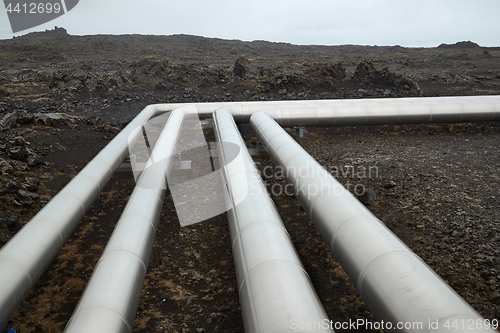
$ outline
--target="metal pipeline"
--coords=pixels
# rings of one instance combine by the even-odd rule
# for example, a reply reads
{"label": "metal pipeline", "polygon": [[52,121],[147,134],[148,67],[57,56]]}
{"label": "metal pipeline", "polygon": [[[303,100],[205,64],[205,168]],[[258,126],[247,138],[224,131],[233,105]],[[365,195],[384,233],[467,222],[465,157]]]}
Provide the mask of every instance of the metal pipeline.
{"label": "metal pipeline", "polygon": [[[449,328],[444,327],[446,323],[477,321],[484,323],[484,319],[362,204],[296,142],[286,132],[270,115],[262,111],[252,115],[250,122],[260,140],[273,159],[276,165],[283,167],[286,178],[293,185],[296,196],[333,252],[366,303],[377,319],[392,323],[393,330],[388,329],[384,331],[413,332],[450,332]],[[491,329],[475,329],[474,332],[495,332]],[[406,326],[406,323],[421,323],[422,326]],[[454,332],[466,332],[466,326]],[[395,330],[399,322],[404,326]],[[367,118],[361,118],[359,123],[364,123]]]}
{"label": "metal pipeline", "polygon": [[[232,245],[245,332],[267,332],[271,333],[288,332],[294,327],[307,327],[300,332],[334,331],[328,328],[311,328],[313,323],[323,323],[329,320],[303,267],[275,206],[266,189],[240,135],[232,116],[228,109],[218,109],[214,114],[214,125],[216,137],[218,142],[219,158],[225,161],[232,159],[229,155],[233,154],[230,144],[237,145],[239,149],[238,157],[225,165],[224,174],[233,206],[227,213]],[[244,197],[240,203],[236,204],[240,199],[236,199],[232,196]]]}
{"label": "metal pipeline", "polygon": [[132,329],[152,246],[167,187],[166,183],[167,173],[170,172],[176,147],[177,137],[183,121],[184,113],[183,109],[177,109],[171,113],[154,148],[147,164],[139,179],[102,255],[64,332],[68,333],[87,332],[130,333]]}
{"label": "metal pipeline", "polygon": [[128,142],[130,134],[161,109],[150,106],[145,109],[128,125],[74,178],[28,223],[6,244],[0,250],[0,294],[0,327],[4,327],[10,317],[60,249],[90,206],[128,153]]}
{"label": "metal pipeline", "polygon": [[[316,126],[365,125],[394,123],[462,122],[475,121],[485,121],[500,120],[500,96],[470,96],[466,97],[439,97],[417,98],[394,98],[384,99],[332,100],[246,102],[239,102],[223,103],[223,107],[229,107],[236,123],[248,123],[251,115],[257,111],[274,109],[279,112],[274,114],[282,126]],[[200,117],[210,117],[211,113],[201,110],[200,105],[196,105],[197,111]]]}
{"label": "metal pipeline", "polygon": [[[500,114],[490,119],[491,111],[500,112],[500,95],[488,95],[484,96],[446,97],[402,98],[359,99],[329,100],[305,100],[283,101],[227,102],[193,103],[158,104],[147,106],[158,111],[171,111],[182,107],[185,111],[196,112],[200,118],[210,118],[216,109],[224,107],[229,107],[236,123],[248,123],[251,115],[257,111],[274,109],[279,110],[283,121],[283,126],[324,126],[347,125],[360,125],[360,118],[370,116],[370,120],[363,124],[383,124],[383,116],[393,114],[398,111],[401,115],[400,123],[452,122],[483,121],[500,120]],[[467,117],[448,116],[449,113],[465,112],[470,116],[474,115],[472,119]],[[483,111],[485,115],[479,116]],[[285,119],[289,119],[288,123]]]}
{"label": "metal pipeline", "polygon": [[500,120],[500,98],[496,96],[485,96],[480,98],[472,97],[425,98],[417,99],[397,99],[389,101],[382,99],[352,101],[351,103],[333,103],[329,104],[323,103],[316,106],[301,108],[284,108],[276,109],[270,114],[282,127],[297,126],[329,126],[362,125],[400,124],[427,123],[475,122]]}
{"label": "metal pipeline", "polygon": [[[0,328],[4,325],[49,264],[114,172],[127,155],[129,135],[155,114],[180,108],[190,112],[196,112],[202,117],[210,117],[215,109],[222,107],[230,107],[236,123],[247,122],[252,114],[260,110],[276,108],[280,113],[275,115],[283,126],[321,126],[359,124],[377,124],[389,122],[428,122],[483,121],[500,119],[500,96],[476,96],[468,97],[411,98],[391,99],[296,101],[165,104],[149,105],[124,129],[68,184],[28,223],[6,244],[0,250],[0,271],[9,273],[0,275]],[[463,112],[460,116],[449,114]],[[482,112],[469,112],[480,109]],[[387,117],[390,110],[393,114]]]}

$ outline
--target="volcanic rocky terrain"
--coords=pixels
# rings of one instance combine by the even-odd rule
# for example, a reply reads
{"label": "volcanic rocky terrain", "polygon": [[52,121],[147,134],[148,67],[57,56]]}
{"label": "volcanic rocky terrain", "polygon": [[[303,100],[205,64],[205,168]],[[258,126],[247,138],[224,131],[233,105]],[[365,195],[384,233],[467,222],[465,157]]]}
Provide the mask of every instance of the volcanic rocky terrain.
{"label": "volcanic rocky terrain", "polygon": [[[469,41],[429,48],[407,48],[399,46],[300,46],[282,43],[212,39],[187,35],[159,36],[126,35],[71,36],[62,27],[0,42],[0,248],[14,235],[101,149],[137,114],[148,104],[178,102],[245,101],[491,95],[500,95],[500,48],[486,48]],[[295,139],[346,186],[360,185],[367,190],[359,199],[401,239],[486,319],[500,319],[500,123],[359,126],[328,128],[308,128],[305,137]],[[171,196],[167,195],[159,224],[133,332],[242,332],[243,328],[226,216],[222,215],[188,227],[180,228]],[[21,332],[62,332],[70,317],[135,183],[128,173],[122,172],[114,176],[7,325]],[[273,193],[273,198],[306,269],[331,320],[338,322],[373,317],[338,263],[294,197]],[[257,139],[248,124],[239,127],[249,147],[255,147]],[[286,181],[272,176],[266,179],[270,191]],[[255,159],[260,168],[274,165],[264,155]],[[213,131],[206,130],[207,139],[213,139]]]}

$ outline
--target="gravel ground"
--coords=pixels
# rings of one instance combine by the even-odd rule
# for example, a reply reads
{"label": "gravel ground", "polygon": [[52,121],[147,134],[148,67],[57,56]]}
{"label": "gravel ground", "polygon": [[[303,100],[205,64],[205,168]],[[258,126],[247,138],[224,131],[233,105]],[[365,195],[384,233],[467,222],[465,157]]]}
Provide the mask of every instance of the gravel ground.
{"label": "gravel ground", "polygon": [[331,128],[309,129],[312,137],[301,143],[325,168],[332,170],[355,170],[357,177],[350,174],[346,177],[339,172],[334,172],[340,182],[353,188],[358,184],[376,193],[376,200],[367,207],[468,302],[487,319],[496,319],[500,317],[499,271],[500,227],[499,180],[500,168],[500,125],[496,123],[444,124]]}

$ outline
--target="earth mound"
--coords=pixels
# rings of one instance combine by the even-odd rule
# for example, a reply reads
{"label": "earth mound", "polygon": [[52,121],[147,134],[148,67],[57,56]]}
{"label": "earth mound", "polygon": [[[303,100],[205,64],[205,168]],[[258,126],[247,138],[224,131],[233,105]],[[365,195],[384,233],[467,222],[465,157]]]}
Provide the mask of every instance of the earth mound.
{"label": "earth mound", "polygon": [[394,90],[399,93],[405,93],[413,95],[422,95],[420,88],[416,82],[399,74],[392,71],[387,67],[377,70],[371,61],[362,61],[356,68],[352,80],[362,88],[367,89],[379,89]]}

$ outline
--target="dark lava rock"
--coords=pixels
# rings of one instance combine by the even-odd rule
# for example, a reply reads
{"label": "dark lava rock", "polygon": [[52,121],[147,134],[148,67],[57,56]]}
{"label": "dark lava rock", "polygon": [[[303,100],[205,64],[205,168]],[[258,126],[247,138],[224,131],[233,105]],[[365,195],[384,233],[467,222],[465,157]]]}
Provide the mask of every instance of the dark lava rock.
{"label": "dark lava rock", "polygon": [[45,325],[41,324],[37,324],[35,328],[36,332],[41,332],[43,333],[48,332],[48,328]]}
{"label": "dark lava rock", "polygon": [[168,89],[168,88],[165,84],[161,83],[159,83],[155,86],[155,90],[160,91],[167,91]]}
{"label": "dark lava rock", "polygon": [[28,111],[22,110],[17,110],[15,112],[17,119],[17,123],[20,124],[32,124],[34,121],[34,115],[27,112]]}
{"label": "dark lava rock", "polygon": [[10,94],[7,90],[0,88],[0,97],[9,97],[10,95]]}
{"label": "dark lava rock", "polygon": [[204,77],[200,82],[198,86],[198,88],[208,88],[212,86],[213,86],[213,81],[208,78]]}
{"label": "dark lava rock", "polygon": [[[41,163],[41,160],[37,153],[31,149],[26,147],[27,143],[22,136],[17,136],[12,138],[8,141],[3,149],[7,154],[9,158],[19,161],[26,161],[29,166],[34,166]],[[13,170],[12,165],[8,162],[2,159],[0,162],[0,170],[6,173],[11,173]]]}
{"label": "dark lava rock", "polygon": [[16,147],[11,147],[7,149],[7,153],[10,158],[21,161],[25,158],[27,151],[26,152],[26,147],[22,146],[14,146]]}
{"label": "dark lava rock", "polygon": [[244,78],[247,75],[248,71],[248,66],[249,62],[247,58],[243,55],[242,54],[235,62],[235,63],[233,71],[234,75],[240,77],[240,78]]}
{"label": "dark lava rock", "polygon": [[370,205],[376,201],[376,193],[373,189],[369,188],[365,188],[365,190],[361,195],[357,195],[358,200],[365,205]]}
{"label": "dark lava rock", "polygon": [[159,293],[159,298],[162,302],[162,300],[170,299],[170,297],[169,293],[168,293],[164,291],[163,291]]}
{"label": "dark lava rock", "polygon": [[0,121],[0,130],[8,128],[12,128],[16,126],[17,122],[17,116],[15,112],[11,112],[13,113],[7,113]]}
{"label": "dark lava rock", "polygon": [[426,237],[421,240],[421,241],[424,245],[428,246],[432,244],[432,240],[430,238]]}
{"label": "dark lava rock", "polygon": [[35,125],[42,125],[59,128],[62,127],[71,127],[76,118],[63,113],[46,113],[48,114],[37,113],[35,116]]}
{"label": "dark lava rock", "polygon": [[392,181],[394,180],[390,180],[384,184],[384,188],[393,188],[397,186],[396,182]]}
{"label": "dark lava rock", "polygon": [[34,166],[42,163],[42,162],[38,154],[35,153],[32,149],[28,148],[26,148],[27,158],[26,156],[26,161],[29,167]]}
{"label": "dark lava rock", "polygon": [[16,110],[16,111],[8,113],[0,120],[0,130],[7,128],[12,128],[16,127],[17,124],[32,124],[34,119],[33,115],[24,110]]}
{"label": "dark lava rock", "polygon": [[35,307],[29,303],[28,304],[25,300],[24,302],[22,302],[18,309],[23,316],[25,316],[32,311],[35,310]]}
{"label": "dark lava rock", "polygon": [[10,180],[6,182],[4,186],[5,190],[5,192],[10,193],[15,193],[20,189],[20,185],[19,182],[11,180]]}
{"label": "dark lava rock", "polygon": [[31,193],[28,192],[23,190],[19,190],[18,192],[17,190],[17,194],[21,199],[28,200],[26,201],[32,203],[32,199],[37,199],[38,197],[38,195]]}
{"label": "dark lava rock", "polygon": [[11,146],[22,146],[22,147],[26,146],[26,142],[22,136],[16,136],[9,139],[8,144]]}
{"label": "dark lava rock", "polygon": [[129,66],[134,69],[132,75],[129,79],[128,75],[120,75],[119,78],[116,74],[114,77],[115,86],[122,86],[124,80],[126,81],[144,84],[147,84],[155,86],[162,82],[162,79],[166,79],[168,74],[171,72],[170,64],[168,60],[162,58],[152,57],[146,57],[142,58],[134,62]]}
{"label": "dark lava rock", "polygon": [[169,63],[166,59],[151,57],[144,57],[134,62],[129,67],[137,68],[141,68],[150,73],[151,74],[158,74],[163,73],[168,74],[170,70],[169,69]]}
{"label": "dark lava rock", "polygon": [[289,72],[282,72],[276,74],[267,81],[271,90],[291,89],[291,88],[299,86],[303,83],[303,79],[301,75],[297,73]]}
{"label": "dark lava rock", "polygon": [[74,70],[62,69],[54,72],[51,82],[49,84],[49,89],[80,89],[84,87],[89,75],[90,74],[86,72],[81,70]]}
{"label": "dark lava rock", "polygon": [[1,158],[0,159],[0,171],[1,171],[3,175],[3,173],[8,173],[10,174],[14,172],[14,170],[12,166],[8,161]]}
{"label": "dark lava rock", "polygon": [[27,154],[26,143],[26,142],[23,137],[19,136],[15,136],[17,137],[10,138],[5,147],[5,150],[8,156],[13,159],[16,160],[23,161]]}
{"label": "dark lava rock", "polygon": [[371,61],[362,61],[356,68],[352,80],[362,88],[369,89],[388,89],[395,90],[399,92],[405,91],[408,92],[415,92],[421,95],[422,93],[417,83],[411,80],[391,71],[387,67],[380,70],[376,69]]}
{"label": "dark lava rock", "polygon": [[12,232],[16,232],[20,227],[18,223],[18,218],[15,216],[11,216],[7,219],[6,224],[8,231]]}
{"label": "dark lava rock", "polygon": [[313,64],[310,69],[305,72],[309,74],[316,77],[325,77],[323,76],[329,77],[333,80],[338,82],[342,81],[346,79],[346,70],[344,66],[340,62],[334,63],[328,62],[330,63],[323,63]]}

